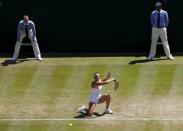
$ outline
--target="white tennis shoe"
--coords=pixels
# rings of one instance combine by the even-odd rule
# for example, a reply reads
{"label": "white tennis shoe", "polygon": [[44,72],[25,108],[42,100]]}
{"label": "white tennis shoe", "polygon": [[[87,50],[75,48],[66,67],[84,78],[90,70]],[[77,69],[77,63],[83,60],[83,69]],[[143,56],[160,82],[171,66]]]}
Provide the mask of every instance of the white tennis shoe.
{"label": "white tennis shoe", "polygon": [[109,108],[105,110],[104,113],[107,114],[114,114],[114,112]]}
{"label": "white tennis shoe", "polygon": [[78,113],[86,113],[86,108],[87,110],[86,106],[83,106],[77,109]]}

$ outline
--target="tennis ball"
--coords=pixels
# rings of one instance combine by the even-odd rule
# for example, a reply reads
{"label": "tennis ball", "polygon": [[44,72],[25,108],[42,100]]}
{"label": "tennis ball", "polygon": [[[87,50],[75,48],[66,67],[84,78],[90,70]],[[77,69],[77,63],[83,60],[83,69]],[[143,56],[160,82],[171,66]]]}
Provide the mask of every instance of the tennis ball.
{"label": "tennis ball", "polygon": [[70,128],[72,125],[72,123],[69,123]]}

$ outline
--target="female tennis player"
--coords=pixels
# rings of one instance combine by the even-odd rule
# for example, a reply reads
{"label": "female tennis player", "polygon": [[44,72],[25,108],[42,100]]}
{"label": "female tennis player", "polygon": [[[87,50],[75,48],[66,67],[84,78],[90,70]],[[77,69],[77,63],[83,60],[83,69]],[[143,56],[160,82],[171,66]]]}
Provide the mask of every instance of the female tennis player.
{"label": "female tennis player", "polygon": [[81,113],[86,113],[87,116],[92,116],[96,106],[96,104],[100,104],[105,102],[106,104],[106,108],[104,112],[106,114],[113,114],[113,111],[109,108],[111,100],[111,98],[109,94],[107,95],[102,95],[101,92],[102,86],[108,84],[113,81],[116,81],[115,78],[110,78],[112,73],[108,72],[106,77],[105,79],[101,79],[99,73],[94,73],[93,75],[94,79],[95,80],[91,82],[91,94],[89,98],[89,104],[87,109],[85,106],[83,106],[77,110]]}

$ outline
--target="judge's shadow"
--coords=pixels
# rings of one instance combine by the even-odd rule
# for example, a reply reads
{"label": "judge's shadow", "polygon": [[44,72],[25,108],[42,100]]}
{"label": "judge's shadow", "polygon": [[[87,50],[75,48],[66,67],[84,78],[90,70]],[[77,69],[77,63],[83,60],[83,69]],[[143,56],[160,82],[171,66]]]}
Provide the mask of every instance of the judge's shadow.
{"label": "judge's shadow", "polygon": [[[0,66],[7,66],[17,64],[19,64],[26,61],[30,61],[30,59],[26,59],[26,57],[23,57],[19,59],[15,61],[16,60],[9,60],[11,59],[6,60],[0,64],[2,65]],[[31,40],[27,37],[23,38],[23,39],[21,43],[22,43],[21,47],[23,44],[30,43],[31,43]]]}
{"label": "judge's shadow", "polygon": [[151,60],[145,59],[135,60],[131,61],[127,64],[132,65],[143,63],[151,62],[158,61],[167,60],[167,58],[158,58]]}
{"label": "judge's shadow", "polygon": [[26,61],[31,61],[33,59],[17,59],[19,60],[14,61],[16,60],[6,60],[1,63],[1,66],[5,66],[14,65],[22,63]]}

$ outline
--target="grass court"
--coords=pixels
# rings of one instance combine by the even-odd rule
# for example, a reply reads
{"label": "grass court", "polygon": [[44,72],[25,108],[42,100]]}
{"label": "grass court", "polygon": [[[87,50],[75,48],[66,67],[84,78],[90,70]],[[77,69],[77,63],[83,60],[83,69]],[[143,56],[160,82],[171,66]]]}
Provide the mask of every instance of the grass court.
{"label": "grass court", "polygon": [[[183,57],[175,57],[174,61],[163,59],[156,59],[153,61],[148,62],[144,60],[144,57],[65,57],[63,58],[44,58],[44,61],[40,62],[32,59],[25,60],[21,60],[16,64],[11,64],[7,66],[0,66],[0,131],[84,131],[112,131],[182,131],[183,127]],[[90,91],[90,84],[93,79],[91,74],[96,71],[105,76],[106,72],[109,72],[120,81],[120,88],[115,92],[113,83],[103,87],[103,93],[110,93],[112,97],[111,108],[115,113],[114,115],[106,115],[92,119],[80,119],[76,118],[79,114],[75,112],[82,104],[87,105],[87,102]],[[97,106],[96,111],[101,114],[105,108],[105,104]],[[5,58],[0,58],[1,63],[7,59]],[[74,125],[69,126],[69,122]]]}

